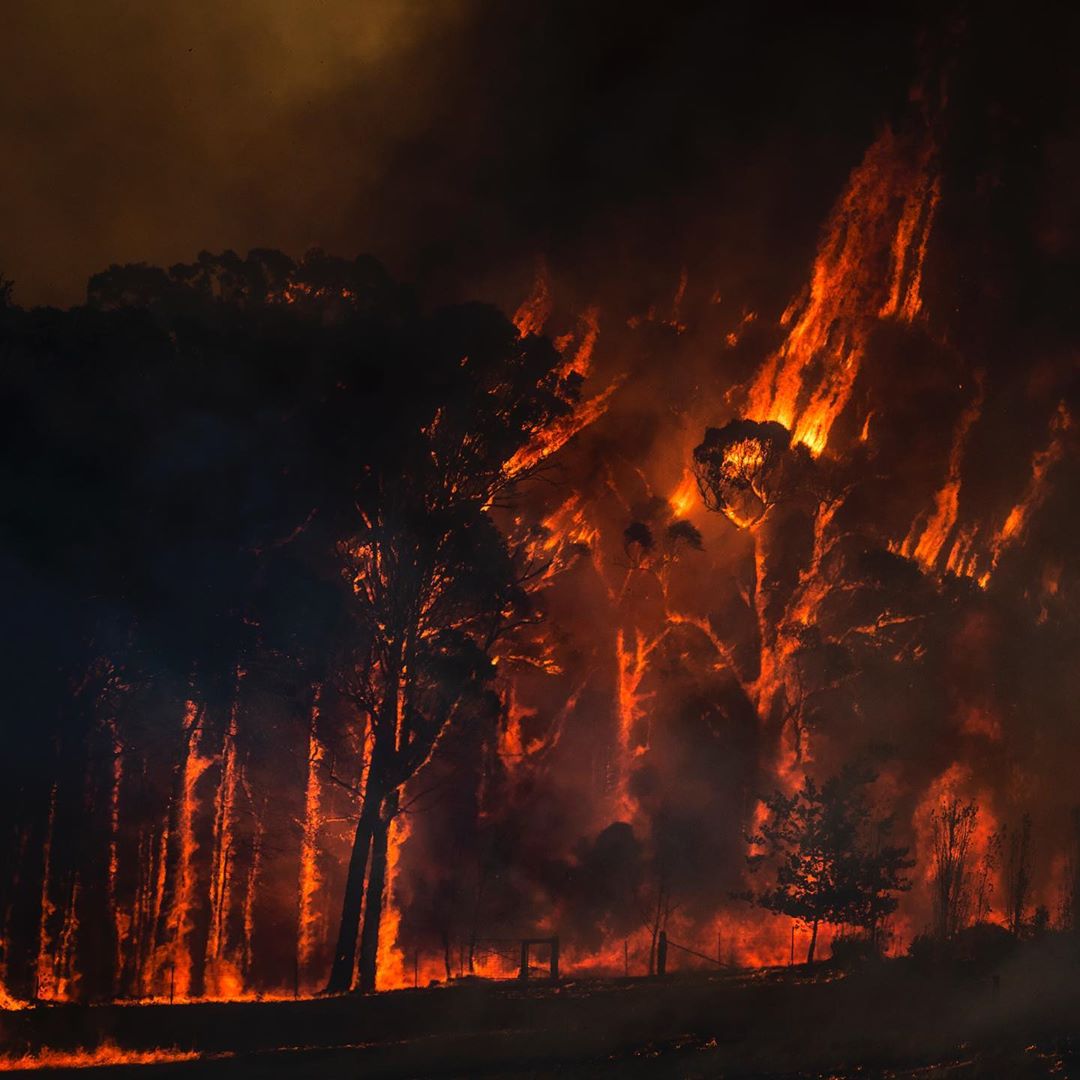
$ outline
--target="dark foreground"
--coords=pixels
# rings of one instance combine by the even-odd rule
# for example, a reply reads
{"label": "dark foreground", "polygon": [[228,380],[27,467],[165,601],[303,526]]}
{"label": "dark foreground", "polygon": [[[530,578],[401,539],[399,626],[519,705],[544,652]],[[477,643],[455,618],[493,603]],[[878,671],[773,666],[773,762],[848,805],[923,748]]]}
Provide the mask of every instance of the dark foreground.
{"label": "dark foreground", "polygon": [[[71,1049],[109,1042],[129,1051],[171,1048],[200,1053],[198,1061],[100,1068],[82,1075],[157,1077],[563,1077],[738,1078],[878,1077],[963,1078],[1080,1077],[1080,964],[1075,956],[1033,946],[996,965],[920,968],[909,960],[888,962],[845,975],[822,971],[812,980],[800,969],[725,976],[675,975],[662,980],[566,981],[560,985],[479,984],[309,1002],[38,1009],[1,1016],[3,1051],[9,1058],[43,1046]],[[34,1076],[67,1074],[65,1070],[45,1069]]]}

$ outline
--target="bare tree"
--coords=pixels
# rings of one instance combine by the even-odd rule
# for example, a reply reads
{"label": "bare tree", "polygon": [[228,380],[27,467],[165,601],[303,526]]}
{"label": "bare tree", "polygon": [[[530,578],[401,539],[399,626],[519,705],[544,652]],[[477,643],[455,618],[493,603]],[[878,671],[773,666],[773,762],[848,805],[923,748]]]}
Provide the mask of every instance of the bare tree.
{"label": "bare tree", "polygon": [[931,880],[932,885],[934,932],[939,941],[944,941],[954,936],[968,924],[972,902],[972,886],[970,870],[972,840],[978,816],[978,806],[973,802],[963,802],[954,795],[942,801],[932,815],[933,861]]}

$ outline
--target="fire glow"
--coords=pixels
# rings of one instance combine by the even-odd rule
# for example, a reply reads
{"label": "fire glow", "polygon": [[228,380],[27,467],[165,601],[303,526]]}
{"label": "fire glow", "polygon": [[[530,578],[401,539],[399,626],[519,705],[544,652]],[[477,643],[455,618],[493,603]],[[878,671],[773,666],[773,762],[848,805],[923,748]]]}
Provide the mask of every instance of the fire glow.
{"label": "fire glow", "polygon": [[[551,325],[558,289],[543,266],[512,321],[522,342],[547,334],[560,357],[552,385],[566,410],[501,464],[511,497],[484,507],[529,567],[527,590],[542,614],[494,657],[498,737],[475,752],[487,770],[474,782],[469,844],[485,855],[468,874],[430,866],[466,856],[430,826],[449,778],[438,771],[439,738],[408,779],[383,797],[367,870],[381,916],[373,922],[379,990],[517,972],[514,938],[562,934],[564,968],[606,974],[653,971],[660,931],[720,968],[789,962],[796,932],[790,923],[728,900],[742,879],[746,833],[760,826],[763,790],[793,791],[868,719],[859,695],[860,672],[915,668],[928,648],[918,633],[958,582],[983,595],[1038,521],[1076,436],[1067,405],[1057,405],[1009,503],[980,515],[967,504],[966,466],[989,403],[980,373],[956,417],[939,475],[907,517],[882,515],[872,562],[869,544],[847,532],[859,483],[841,471],[858,455],[869,475],[888,416],[862,392],[883,327],[935,339],[933,296],[924,295],[942,194],[935,133],[925,122],[913,133],[882,132],[855,167],[822,233],[806,286],[779,317],[774,347],[743,386],[705,386],[689,420],[658,419],[659,436],[641,453],[611,450],[618,424],[632,428],[648,395],[608,343],[604,311],[588,305],[565,327]],[[109,752],[107,904],[115,941],[111,995],[117,999],[177,1002],[313,996],[327,986],[359,803],[359,784],[370,778],[377,737],[364,688],[319,683],[296,697],[295,747],[297,799],[283,800],[249,720],[265,707],[237,667],[217,703],[188,700],[172,719],[178,751],[166,804],[130,823],[124,814],[145,769],[111,717],[101,733]],[[1004,793],[1031,783],[1016,767],[994,788],[956,760],[933,760],[919,776],[894,762],[881,770],[880,787],[894,791],[926,885],[937,810],[951,795],[979,804],[970,848],[987,896],[1006,894],[1005,872],[989,855],[1008,811]],[[80,1001],[82,955],[95,931],[81,922],[86,903],[78,877],[58,881],[54,861],[55,787],[43,837],[36,957],[27,1001]],[[673,791],[697,813],[724,818],[730,835],[711,852],[718,866],[706,896],[688,895],[666,860],[687,826]],[[950,745],[998,753],[1004,723],[993,703],[959,691],[949,703]],[[380,543],[388,523],[368,519],[366,538],[347,544],[357,595],[386,589],[400,571]],[[942,616],[949,642],[967,646],[971,669],[953,660],[966,687],[986,676],[997,644],[979,609],[967,619]],[[890,926],[896,952],[928,925],[928,889],[915,888]],[[352,303],[354,294],[288,281],[270,299],[277,307]],[[664,329],[681,340],[694,326],[685,271]],[[687,762],[680,725],[704,746],[719,794]],[[586,865],[635,897],[592,896],[578,878]],[[95,1056],[48,1059],[53,1066],[141,1061],[104,1046]],[[740,313],[711,349],[734,348],[754,317]],[[1049,908],[1060,885],[1047,871],[1030,901]],[[830,737],[822,717],[841,698],[847,729]],[[1060,568],[1040,575],[1043,610],[1059,590]],[[514,864],[507,884],[490,865],[522,851],[532,868]],[[399,756],[407,751],[401,699],[390,721]],[[260,963],[260,941],[277,936],[276,963]],[[25,999],[0,987],[0,1007],[15,1008]],[[889,590],[888,571],[917,584]],[[998,900],[982,919],[1005,922]],[[405,662],[391,673],[406,687]],[[853,596],[855,615],[837,612]],[[431,499],[460,497],[458,486]]]}

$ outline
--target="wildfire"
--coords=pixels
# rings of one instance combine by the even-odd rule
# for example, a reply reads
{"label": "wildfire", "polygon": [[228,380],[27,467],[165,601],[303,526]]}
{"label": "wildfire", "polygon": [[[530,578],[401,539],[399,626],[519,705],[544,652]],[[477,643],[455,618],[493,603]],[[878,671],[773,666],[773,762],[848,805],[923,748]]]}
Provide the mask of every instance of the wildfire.
{"label": "wildfire", "polygon": [[0,1011],[14,1011],[24,1009],[29,1007],[29,1003],[17,998],[10,993],[1,981],[0,984]]}
{"label": "wildfire", "polygon": [[[504,797],[517,831],[548,828],[556,838],[525,836],[541,852],[539,880],[490,883],[500,872],[481,867],[471,919],[483,922],[486,887],[519,901],[531,935],[578,923],[577,896],[558,894],[558,883],[590,868],[591,844],[621,834],[633,889],[654,888],[653,928],[619,925],[615,900],[596,917],[590,948],[563,941],[565,962],[606,974],[646,969],[661,925],[693,963],[766,965],[788,962],[799,926],[728,906],[733,880],[714,885],[715,908],[671,899],[658,877],[661,799],[701,798],[700,807],[721,805],[732,837],[762,822],[762,788],[786,791],[834,766],[839,750],[876,740],[899,711],[887,693],[948,667],[932,634],[916,633],[943,603],[1006,607],[938,575],[960,574],[985,587],[1009,550],[1028,536],[1071,446],[1072,417],[1062,401],[1017,488],[984,521],[971,520],[979,486],[964,483],[991,410],[992,360],[956,417],[945,463],[913,521],[876,518],[872,502],[890,477],[855,473],[886,462],[892,412],[866,361],[883,322],[912,325],[924,320],[923,274],[941,196],[934,140],[884,131],[854,168],[822,234],[806,287],[781,315],[777,346],[745,382],[719,389],[702,377],[667,398],[669,372],[640,374],[619,400],[650,418],[639,446],[612,400],[631,376],[597,362],[602,312],[579,306],[568,332],[552,337],[560,359],[549,379],[568,409],[501,465],[503,483],[485,505],[523,574],[498,617],[515,620],[521,596],[537,602],[506,640],[494,630],[482,656],[484,715],[477,723],[476,819],[506,829],[490,789]],[[275,807],[277,792],[253,764],[239,693],[217,712],[204,701],[175,701],[171,717],[177,744],[157,816],[130,830],[120,810],[140,797],[149,770],[125,742],[124,718],[100,715],[98,752],[109,753],[97,794],[106,863],[100,925],[115,936],[116,986],[152,1001],[271,999],[314,994],[324,986],[362,780],[372,770],[369,734],[333,737],[336,708],[365,733],[372,713],[319,666],[319,686],[304,684],[292,747],[292,801]],[[500,978],[516,972],[514,949],[480,943],[477,929],[424,928],[411,856],[431,837],[400,801],[411,783],[395,771],[378,792],[389,823],[377,947],[378,989],[401,988],[466,974]],[[13,987],[43,1003],[78,998],[93,881],[57,870],[72,794],[55,785],[41,787],[41,817],[30,836],[42,875],[30,918],[37,921],[36,957]],[[902,827],[919,850],[924,887],[930,882],[934,815],[948,797],[979,803],[971,858],[988,859],[999,825],[991,787],[951,753],[905,778]],[[966,686],[947,699],[940,722],[950,738],[1011,767],[1010,703]],[[685,268],[671,300],[614,327],[619,336],[652,321],[651,335],[690,351],[695,302]],[[96,1049],[6,1059],[1,1068],[66,1067],[191,1060],[186,1050],[126,1051],[106,1042]],[[1051,552],[1025,595],[1041,604],[1040,623],[1072,601],[1071,568]],[[394,554],[373,544],[356,549],[351,573],[357,596],[395,590]],[[548,269],[540,262],[533,287],[512,318],[521,340],[546,333],[555,307]],[[288,926],[279,964],[296,962],[291,995],[253,963],[253,941],[266,937]],[[295,279],[266,297],[273,304],[353,303],[357,295]],[[738,365],[753,342],[741,336],[757,316],[745,310],[708,344],[736,348],[723,362]],[[599,437],[556,475],[524,480],[593,424]],[[995,652],[987,645],[957,684],[984,683]],[[548,782],[575,810],[558,812],[536,795]],[[399,740],[409,743],[410,733],[403,692],[396,703]],[[734,748],[744,776],[705,755]],[[719,416],[687,463],[689,434]],[[915,900],[898,921],[909,936],[919,930]],[[425,433],[446,431],[450,408],[436,411]],[[26,1008],[0,981],[0,1009]],[[442,600],[435,592],[417,605],[424,622]],[[957,653],[976,652],[971,640],[943,633]],[[886,692],[863,697],[859,679],[879,679]],[[683,726],[700,741],[669,753]],[[518,918],[502,895],[495,921]],[[407,647],[432,644],[426,623]],[[340,753],[349,759],[343,781],[334,769]],[[712,771],[691,776],[698,753]],[[730,804],[707,801],[726,786]]]}
{"label": "wildfire", "polygon": [[[526,474],[562,449],[574,436],[597,421],[607,410],[612,396],[622,382],[618,377],[603,390],[587,400],[575,403],[569,413],[539,432],[504,464],[503,470],[508,479],[514,479]],[[576,330],[555,339],[555,344],[564,361],[557,373],[561,385],[568,386],[572,375],[579,381],[591,374],[593,354],[599,335],[599,313],[595,307],[590,307],[581,315]],[[545,270],[538,274],[533,296],[523,303],[514,317],[514,321],[522,337],[542,332],[551,311],[551,300]]]}
{"label": "wildfire", "polygon": [[1066,454],[1066,433],[1072,428],[1072,419],[1063,402],[1059,404],[1049,426],[1050,436],[1048,443],[1033,455],[1029,480],[1020,498],[1009,511],[1000,526],[987,538],[981,532],[979,523],[958,524],[963,457],[969,435],[981,412],[982,394],[981,384],[977,396],[962,414],[954,434],[945,482],[935,497],[934,506],[925,519],[916,520],[903,542],[889,545],[891,549],[918,562],[930,572],[941,571],[942,552],[949,548],[943,564],[946,571],[974,579],[982,589],[986,587],[1004,552],[1022,539],[1031,518],[1043,503],[1049,491],[1048,476]]}
{"label": "wildfire", "polygon": [[745,476],[752,488],[757,474],[765,463],[766,457],[764,447],[758,439],[743,439],[725,448],[721,468],[721,476],[728,481],[737,481]]}
{"label": "wildfire", "polygon": [[619,629],[616,635],[617,681],[617,704],[619,727],[620,771],[618,790],[618,814],[627,820],[633,820],[637,806],[629,793],[629,770],[633,757],[645,750],[644,746],[636,742],[635,726],[644,715],[644,697],[639,689],[648,669],[649,656],[659,641],[647,642],[639,631],[634,630],[632,647],[628,645],[623,630]]}
{"label": "wildfire", "polygon": [[268,295],[267,302],[291,305],[300,302],[320,302],[335,301],[350,302],[356,300],[356,295],[351,289],[345,288],[336,289],[314,285],[301,280],[295,280],[288,283],[277,292]]}
{"label": "wildfire", "polygon": [[225,955],[227,944],[226,924],[231,905],[231,889],[233,877],[230,866],[234,852],[233,821],[239,782],[236,745],[238,730],[237,705],[233,703],[221,757],[221,777],[214,799],[214,842],[211,861],[211,888],[210,892],[211,914],[207,952],[210,982],[220,987],[227,987],[226,994],[233,990],[239,978],[234,961]]}
{"label": "wildfire", "polygon": [[750,528],[764,518],[780,493],[783,469],[789,445],[788,431],[778,424],[743,420],[731,422],[722,429],[708,428],[704,442],[693,451],[693,469],[704,504],[710,510],[723,512],[739,528]]}
{"label": "wildfire", "polygon": [[607,410],[611,398],[621,383],[621,379],[615,381],[597,395],[575,407],[571,414],[555,422],[519,451],[503,466],[507,478],[516,478],[528,472],[558,452],[578,433],[597,421]]}
{"label": "wildfire", "polygon": [[[806,294],[792,303],[781,318],[781,325],[791,327],[781,348],[766,361],[748,392],[745,415],[752,419],[778,421],[816,456],[825,451],[831,429],[848,402],[876,319],[892,318],[911,323],[920,313],[922,269],[939,194],[938,180],[930,173],[934,149],[929,139],[909,143],[886,128],[851,175],[848,185],[830,220],[816,258]],[[892,267],[884,280],[876,268],[884,256]]]}

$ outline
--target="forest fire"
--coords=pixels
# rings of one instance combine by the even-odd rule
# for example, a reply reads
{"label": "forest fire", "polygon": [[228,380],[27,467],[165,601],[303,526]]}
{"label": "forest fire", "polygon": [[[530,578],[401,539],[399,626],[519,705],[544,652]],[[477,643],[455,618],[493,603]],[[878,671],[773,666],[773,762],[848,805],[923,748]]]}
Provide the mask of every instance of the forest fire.
{"label": "forest fire", "polygon": [[[85,302],[69,309],[20,307],[0,277],[0,333],[10,366],[4,390],[18,457],[2,554],[12,579],[6,676],[16,716],[0,839],[0,1015],[22,1034],[0,1069],[195,1062],[233,1054],[113,1041],[131,1014],[218,1008],[284,1010],[342,1006],[355,991],[404,1043],[402,1016],[427,994],[528,992],[600,994],[676,972],[747,987],[880,961],[943,966],[1056,947],[1080,931],[1080,813],[1072,787],[1076,654],[1078,395],[1064,239],[1032,210],[1047,180],[1036,103],[985,106],[976,66],[927,51],[917,79],[823,136],[798,200],[778,165],[798,123],[778,124],[754,172],[723,189],[757,208],[728,221],[703,177],[667,200],[626,172],[593,231],[581,225],[601,185],[566,179],[583,208],[532,230],[543,199],[521,196],[522,237],[448,285],[439,277],[440,240],[420,243],[415,286],[400,283],[371,256],[289,255],[259,247],[168,265],[116,264],[90,278]],[[47,1050],[32,1025],[83,1007],[103,1024],[95,1050]],[[602,159],[615,143],[568,139],[551,160]],[[752,135],[736,124],[714,151],[726,163]],[[395,149],[395,159],[425,160],[421,135]],[[287,1042],[259,1034],[245,1053],[280,1052]],[[496,241],[473,228],[468,239],[486,259]],[[350,1052],[369,1044],[333,1028]]]}
{"label": "forest fire", "polygon": [[[658,502],[643,472],[632,478],[635,494],[610,470],[601,478],[601,497],[577,489],[547,516],[529,557],[539,571],[528,587],[547,604],[562,606],[563,583],[581,579],[583,562],[600,586],[599,602],[611,612],[613,733],[592,811],[594,829],[628,821],[638,844],[657,843],[654,797],[639,785],[655,754],[657,673],[674,660],[727,679],[730,673],[766,722],[780,724],[774,780],[792,791],[812,753],[800,688],[806,644],[835,585],[827,551],[835,542],[836,496],[806,510],[812,465],[800,463],[788,433],[819,456],[853,394],[876,320],[914,321],[924,309],[920,284],[939,192],[930,174],[931,144],[884,133],[855,170],[825,232],[806,293],[782,315],[786,343],[765,362],[746,390],[747,412],[764,420],[733,419],[722,429],[711,429],[693,455],[694,474],[676,460],[670,500]],[[341,794],[329,791],[341,759],[322,731],[325,687],[312,688],[304,746],[295,888],[296,971],[262,986],[253,970],[258,894],[266,885],[263,849],[270,824],[260,818],[254,763],[241,747],[241,696],[234,692],[220,736],[214,736],[207,705],[188,700],[180,728],[184,750],[170,815],[129,854],[122,846],[126,750],[114,719],[106,727],[114,747],[108,815],[108,876],[116,952],[120,995],[175,1001],[240,999],[320,990],[343,852]],[[594,701],[604,676],[576,668],[543,620],[503,657],[497,680],[505,710],[499,750],[510,786],[537,782],[587,695]],[[1036,453],[1027,489],[981,550],[958,525],[965,448],[983,409],[983,383],[955,426],[944,485],[895,551],[928,570],[993,568],[1045,496],[1048,476],[1063,457],[1070,423],[1063,404],[1055,415],[1050,446]],[[682,596],[680,564],[702,547],[700,530],[707,512],[721,512],[740,528],[757,529],[750,603],[759,626],[761,655],[755,672],[735,657],[740,647],[709,610]],[[594,351],[602,341],[598,311],[590,306],[575,329],[557,340],[556,385],[571,398],[568,409],[533,434],[501,467],[504,476],[518,482],[604,418],[628,376],[594,375]],[[435,949],[407,944],[415,886],[400,883],[412,875],[410,817],[390,812],[382,876],[387,906],[377,927],[379,986],[395,987],[452,976],[457,946],[445,938]],[[51,817],[46,843],[35,997],[65,1001],[78,995],[79,879],[62,900],[50,888]],[[784,958],[789,929],[725,910],[706,919],[681,914],[669,927],[702,949],[719,935],[735,964],[774,962]],[[772,576],[774,533],[759,530],[786,490],[791,499],[782,516],[808,512],[816,540],[787,597]],[[355,548],[357,586],[374,606],[394,579],[379,541]],[[623,934],[598,930],[597,944],[585,951],[568,942],[567,959],[593,970],[617,970],[630,962]],[[545,332],[554,301],[543,271],[514,319],[523,342]],[[472,936],[467,943],[469,972],[510,975],[514,965]],[[362,777],[375,746],[362,720],[345,732]],[[544,933],[569,916],[550,895],[529,926]],[[673,915],[668,883],[659,881],[650,941]],[[124,899],[120,873],[129,857],[143,859],[134,900]],[[861,632],[878,638],[910,617],[883,613]],[[610,533],[612,502],[624,520],[640,505],[646,516]],[[282,288],[284,300],[321,295],[301,281]],[[575,404],[576,386],[598,378],[607,387]],[[518,511],[512,528],[522,529],[530,514]],[[548,709],[552,719],[546,732],[536,726]],[[243,688],[244,672],[232,675],[236,692]],[[774,945],[750,945],[763,932]],[[348,301],[346,285],[333,294]]]}

